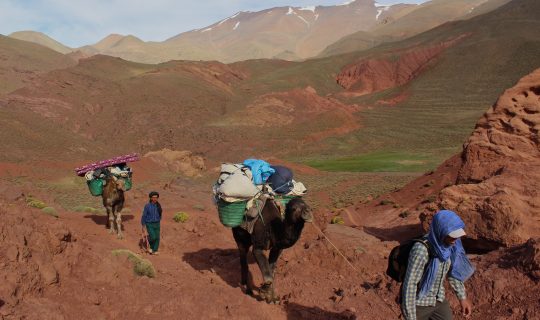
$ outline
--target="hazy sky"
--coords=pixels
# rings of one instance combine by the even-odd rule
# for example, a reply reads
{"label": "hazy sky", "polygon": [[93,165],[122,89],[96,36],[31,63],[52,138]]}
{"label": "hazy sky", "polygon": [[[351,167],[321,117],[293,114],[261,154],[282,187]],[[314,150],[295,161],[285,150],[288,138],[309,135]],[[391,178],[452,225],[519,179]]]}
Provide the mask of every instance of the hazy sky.
{"label": "hazy sky", "polygon": [[[194,1],[180,0],[0,0],[0,34],[7,35],[16,31],[27,30],[40,31],[65,44],[72,47],[77,47],[88,44],[93,44],[111,33],[132,34],[146,41],[161,41],[185,31],[204,27],[234,14],[239,11],[256,11],[278,6],[336,5],[347,1],[345,0],[199,0]],[[422,3],[426,0],[376,0],[381,4],[404,3]]]}

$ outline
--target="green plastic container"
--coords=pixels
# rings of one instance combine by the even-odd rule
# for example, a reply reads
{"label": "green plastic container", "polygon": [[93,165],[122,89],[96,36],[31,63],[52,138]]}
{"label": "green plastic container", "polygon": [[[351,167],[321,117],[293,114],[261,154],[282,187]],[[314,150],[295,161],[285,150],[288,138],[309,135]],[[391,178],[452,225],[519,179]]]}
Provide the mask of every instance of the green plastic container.
{"label": "green plastic container", "polygon": [[87,181],[87,184],[91,194],[94,196],[101,196],[103,192],[103,180],[101,179],[95,179],[93,180]]}
{"label": "green plastic container", "polygon": [[286,208],[286,205],[293,199],[298,197],[296,196],[275,196],[275,200],[278,201],[280,201]]}
{"label": "green plastic container", "polygon": [[125,191],[129,191],[132,187],[132,179],[130,178],[122,178],[124,181]]}
{"label": "green plastic container", "polygon": [[223,225],[229,227],[236,227],[242,224],[245,216],[247,201],[243,201],[230,203],[219,199],[218,202],[218,211],[220,220]]}

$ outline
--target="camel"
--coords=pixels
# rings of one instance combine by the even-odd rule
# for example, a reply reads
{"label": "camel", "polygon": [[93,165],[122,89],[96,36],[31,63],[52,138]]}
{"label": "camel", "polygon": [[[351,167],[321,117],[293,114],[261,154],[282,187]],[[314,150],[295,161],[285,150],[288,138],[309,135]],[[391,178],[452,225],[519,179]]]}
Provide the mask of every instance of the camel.
{"label": "camel", "polygon": [[[313,218],[311,211],[307,204],[301,198],[295,198],[288,203],[285,210],[285,217],[282,218],[280,211],[274,200],[268,199],[261,213],[262,218],[257,221],[251,234],[241,227],[236,227],[232,229],[234,238],[237,244],[240,253],[241,275],[241,285],[246,287],[245,293],[249,295],[253,295],[253,291],[248,282],[249,272],[247,260],[247,254],[251,246],[253,246],[253,254],[263,276],[264,282],[259,291],[260,297],[268,303],[275,303],[279,302],[279,298],[274,289],[274,276],[276,267],[276,263],[283,250],[289,248],[295,244],[299,238],[303,229],[305,222],[312,222]],[[263,251],[270,250],[268,260]]]}
{"label": "camel", "polygon": [[124,197],[125,187],[125,183],[123,179],[119,179],[114,176],[110,174],[106,178],[106,183],[103,189],[102,200],[103,198],[103,204],[106,209],[108,217],[108,221],[109,233],[112,234],[115,232],[115,228],[114,223],[116,219],[117,235],[118,240],[123,238],[122,230],[122,226],[121,211],[124,205],[125,198]]}

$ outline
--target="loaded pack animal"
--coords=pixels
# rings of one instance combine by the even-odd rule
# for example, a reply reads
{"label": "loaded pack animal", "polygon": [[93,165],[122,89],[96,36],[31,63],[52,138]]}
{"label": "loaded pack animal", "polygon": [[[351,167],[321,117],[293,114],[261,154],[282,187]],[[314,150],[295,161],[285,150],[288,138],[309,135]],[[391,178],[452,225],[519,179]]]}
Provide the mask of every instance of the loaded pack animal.
{"label": "loaded pack animal", "polygon": [[108,174],[105,180],[106,183],[103,189],[102,200],[103,198],[103,205],[106,209],[108,217],[108,223],[109,233],[111,234],[115,233],[115,221],[116,223],[116,231],[118,240],[123,238],[122,227],[122,220],[121,211],[123,208],[125,200],[124,194],[125,190],[125,183],[123,179],[119,179],[112,174]]}
{"label": "loaded pack animal", "polygon": [[[234,238],[237,244],[240,253],[241,275],[241,285],[246,286],[245,291],[247,295],[253,295],[253,291],[248,282],[249,274],[247,259],[247,254],[251,246],[253,246],[253,254],[263,276],[264,283],[259,290],[260,297],[270,303],[274,303],[279,301],[279,297],[274,290],[274,277],[277,261],[283,250],[289,248],[295,244],[301,235],[305,222],[313,222],[313,217],[311,211],[307,204],[300,198],[294,198],[286,205],[284,218],[282,217],[280,209],[274,200],[270,199],[267,200],[261,212],[261,218],[255,223],[252,234],[240,227],[236,227],[232,229]],[[270,250],[269,257],[267,260],[263,250]]]}

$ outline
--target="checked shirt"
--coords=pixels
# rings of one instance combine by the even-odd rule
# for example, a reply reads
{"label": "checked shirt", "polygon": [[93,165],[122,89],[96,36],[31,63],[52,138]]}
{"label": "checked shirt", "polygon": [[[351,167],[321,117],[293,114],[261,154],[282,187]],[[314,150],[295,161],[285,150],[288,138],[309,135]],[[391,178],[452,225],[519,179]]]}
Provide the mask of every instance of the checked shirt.
{"label": "checked shirt", "polygon": [[[421,299],[417,299],[417,291],[424,273],[425,268],[429,260],[429,255],[427,247],[421,243],[415,243],[411,251],[409,256],[407,273],[404,280],[402,292],[402,308],[403,314],[406,320],[416,320],[416,306],[435,306],[437,301],[443,302],[445,298],[444,280],[451,266],[450,258],[447,262],[440,263],[437,272],[434,283],[428,294]],[[466,299],[465,285],[460,281],[448,276],[449,283],[459,300]]]}

